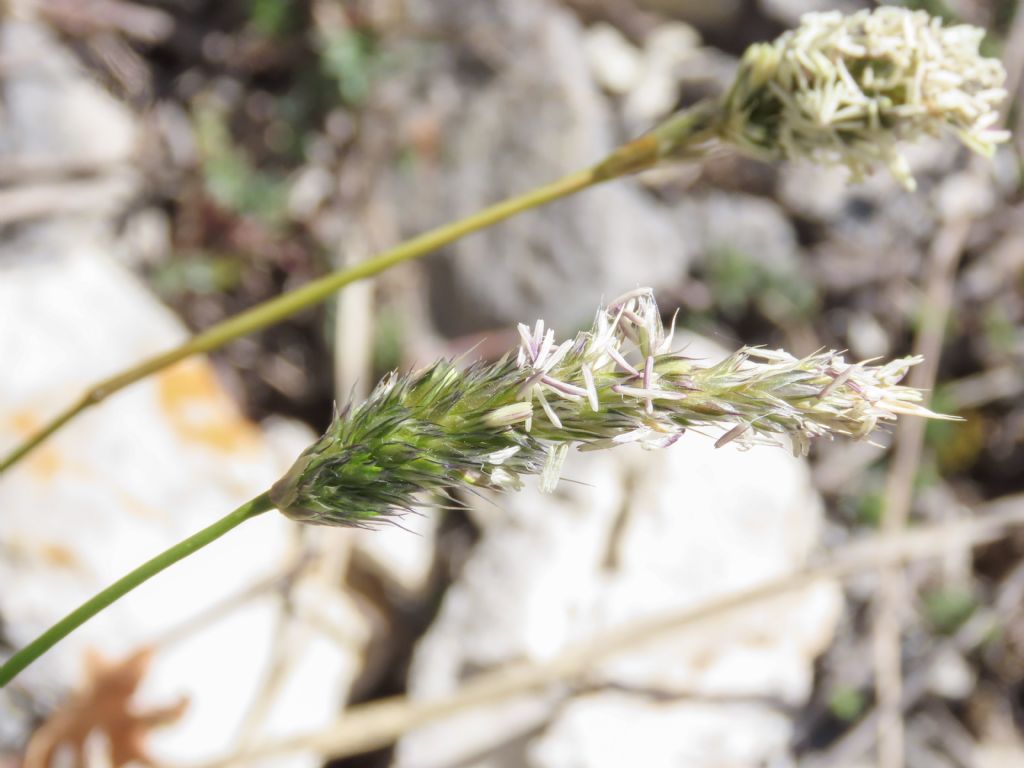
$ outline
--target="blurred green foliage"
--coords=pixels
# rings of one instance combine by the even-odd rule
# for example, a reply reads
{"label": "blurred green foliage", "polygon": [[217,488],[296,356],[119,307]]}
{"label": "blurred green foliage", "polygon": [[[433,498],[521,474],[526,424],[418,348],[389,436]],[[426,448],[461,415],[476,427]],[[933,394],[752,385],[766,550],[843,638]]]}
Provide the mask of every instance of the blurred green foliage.
{"label": "blurred green foliage", "polygon": [[216,203],[229,211],[257,217],[270,225],[281,224],[285,218],[287,190],[284,180],[254,166],[244,152],[234,144],[223,112],[214,106],[199,104],[193,113],[195,131],[202,159],[203,178],[207,192]]}
{"label": "blurred green foliage", "polygon": [[855,499],[856,519],[860,524],[872,528],[880,528],[884,507],[884,495],[880,488],[863,493]]}
{"label": "blurred green foliage", "polygon": [[244,267],[239,258],[228,254],[204,252],[190,254],[180,254],[158,265],[150,277],[151,283],[163,297],[175,297],[190,293],[204,295],[221,293],[235,288],[241,279]]}
{"label": "blurred green foliage", "polygon": [[828,700],[829,711],[838,719],[845,722],[853,721],[861,715],[866,708],[867,700],[864,694],[856,687],[842,685],[836,687],[831,693]]}
{"label": "blurred green foliage", "polygon": [[965,421],[953,421],[931,420],[926,424],[926,442],[933,452],[939,468],[943,474],[966,471],[977,462],[984,450],[989,429],[988,419],[979,411],[956,414],[956,404],[950,398],[945,389],[939,388],[932,397],[931,408],[940,413],[963,416]]}
{"label": "blurred green foliage", "polygon": [[929,621],[938,632],[946,635],[953,634],[971,617],[978,605],[977,599],[966,589],[962,587],[944,587],[924,594],[922,603],[925,615]]}
{"label": "blurred green foliage", "polygon": [[299,16],[295,13],[294,4],[289,0],[249,0],[248,15],[249,25],[256,33],[269,38],[282,38],[293,32],[298,25]]}
{"label": "blurred green foliage", "polygon": [[710,251],[707,255],[706,279],[714,297],[716,311],[732,319],[738,318],[752,307],[775,322],[811,317],[817,307],[818,299],[814,283],[795,269],[781,269],[768,266],[754,256],[728,245]]}
{"label": "blurred green foliage", "polygon": [[366,101],[379,66],[376,37],[368,32],[352,28],[348,28],[322,41],[320,54],[322,71],[336,83],[341,99],[346,105],[356,107],[363,105]]}
{"label": "blurred green foliage", "polygon": [[394,308],[385,305],[376,315],[375,322],[372,352],[374,371],[382,375],[390,371],[400,368],[403,361],[404,337],[404,330],[401,313]]}
{"label": "blurred green foliage", "polygon": [[[855,488],[841,495],[837,501],[837,509],[844,518],[852,523],[874,529],[880,528],[885,512],[885,492],[888,473],[886,462],[882,461],[860,474]],[[926,457],[921,463],[915,477],[914,486],[915,493],[933,486],[941,481],[936,461]],[[880,458],[885,455],[880,452]]]}
{"label": "blurred green foliage", "polygon": [[1004,354],[1011,354],[1016,348],[1021,331],[1007,313],[1005,305],[994,302],[985,309],[982,319],[984,336],[987,342],[993,351]]}

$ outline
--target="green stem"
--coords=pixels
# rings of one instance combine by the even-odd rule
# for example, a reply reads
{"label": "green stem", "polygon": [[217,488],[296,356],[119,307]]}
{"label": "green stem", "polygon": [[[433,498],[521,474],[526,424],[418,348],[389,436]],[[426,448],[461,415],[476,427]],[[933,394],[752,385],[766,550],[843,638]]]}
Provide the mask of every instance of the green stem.
{"label": "green stem", "polygon": [[150,358],[94,385],[75,403],[64,410],[16,447],[0,461],[0,475],[14,465],[82,412],[124,388],[185,358],[213,350],[232,340],[276,323],[299,311],[321,302],[344,286],[379,273],[402,262],[420,257],[474,232],[487,228],[516,214],[572,194],[609,178],[591,169],[570,175],[517,197],[498,203],[464,219],[440,227],[410,240],[356,265],[327,275],[290,292],[265,302],[226,320],[195,336],[180,346]]}
{"label": "green stem", "polygon": [[263,493],[242,505],[232,512],[206,528],[176,544],[137,568],[85,602],[8,659],[0,668],[0,688],[4,687],[27,667],[74,630],[98,613],[155,575],[221,537],[245,521],[273,508],[268,493]]}
{"label": "green stem", "polygon": [[567,176],[519,196],[500,202],[461,220],[448,224],[416,237],[359,264],[327,275],[291,292],[267,301],[224,321],[193,337],[183,345],[148,359],[92,386],[76,403],[62,411],[0,460],[0,475],[14,465],[82,412],[124,388],[185,358],[213,350],[232,340],[276,323],[297,312],[321,302],[347,284],[378,274],[397,264],[423,256],[469,234],[489,227],[514,215],[570,195],[599,183],[649,168],[669,156],[676,159],[698,156],[704,151],[706,143],[717,135],[721,107],[717,100],[709,98],[673,116],[646,135],[621,146],[596,166]]}

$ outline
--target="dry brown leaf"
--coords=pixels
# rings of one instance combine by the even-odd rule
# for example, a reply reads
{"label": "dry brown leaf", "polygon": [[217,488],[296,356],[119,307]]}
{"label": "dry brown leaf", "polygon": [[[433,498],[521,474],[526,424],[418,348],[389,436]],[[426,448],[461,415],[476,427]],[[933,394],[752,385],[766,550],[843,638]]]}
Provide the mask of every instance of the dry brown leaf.
{"label": "dry brown leaf", "polygon": [[27,747],[23,768],[49,768],[58,750],[68,749],[72,752],[70,764],[76,767],[88,766],[87,753],[89,742],[99,736],[103,737],[109,746],[109,764],[114,768],[131,764],[154,765],[145,750],[145,739],[150,730],[175,722],[182,716],[188,703],[184,697],[172,706],[145,711],[137,711],[132,700],[147,671],[152,655],[152,649],[144,648],[120,662],[110,662],[91,652],[87,659],[89,683],[82,692],[73,696],[55,711],[32,736]]}

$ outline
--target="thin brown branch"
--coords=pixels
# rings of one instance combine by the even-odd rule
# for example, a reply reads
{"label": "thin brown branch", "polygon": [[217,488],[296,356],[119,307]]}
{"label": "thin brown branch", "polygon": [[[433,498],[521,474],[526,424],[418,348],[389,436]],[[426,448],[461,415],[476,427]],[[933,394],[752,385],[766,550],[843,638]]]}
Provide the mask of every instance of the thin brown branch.
{"label": "thin brown branch", "polygon": [[[903,574],[897,566],[890,566],[883,570],[876,609],[873,643],[879,716],[878,723],[879,768],[903,768],[904,756],[902,669],[900,656],[901,616],[905,602]],[[940,231],[930,249],[921,323],[914,347],[914,354],[923,356],[924,361],[910,376],[913,386],[928,392],[934,388],[951,304],[956,271],[972,221],[965,217],[948,222]],[[926,427],[923,421],[906,419],[897,424],[895,445],[884,496],[883,536],[900,536],[905,529],[911,506],[914,483],[923,453]]]}

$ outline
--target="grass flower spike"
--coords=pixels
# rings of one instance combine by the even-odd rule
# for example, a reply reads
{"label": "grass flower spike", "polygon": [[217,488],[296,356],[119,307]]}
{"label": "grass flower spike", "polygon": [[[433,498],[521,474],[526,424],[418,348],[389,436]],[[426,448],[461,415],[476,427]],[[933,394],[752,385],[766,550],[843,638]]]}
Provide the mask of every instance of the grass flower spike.
{"label": "grass flower spike", "polygon": [[393,374],[382,381],[364,403],[341,410],[324,436],[305,452],[271,492],[272,502],[289,517],[306,522],[337,525],[369,525],[416,508],[425,494],[462,486],[496,489],[519,488],[523,475],[540,474],[544,489],[554,488],[563,459],[571,445],[587,451],[635,442],[654,449],[672,445],[688,428],[719,435],[716,446],[730,442],[778,444],[787,435],[796,453],[805,453],[813,437],[839,435],[863,438],[898,415],[937,416],[921,406],[921,392],[898,384],[917,358],[906,358],[878,366],[848,363],[836,352],[822,352],[800,359],[780,351],[745,348],[711,366],[672,351],[672,330],[664,327],[651,290],[638,289],[599,310],[592,329],[560,343],[541,320],[532,328],[520,326],[520,348],[495,363],[476,363],[463,370],[446,360],[406,377]]}
{"label": "grass flower spike", "polygon": [[921,11],[883,7],[846,16],[838,12],[806,14],[797,28],[785,33],[772,43],[751,46],[744,56],[736,79],[726,100],[722,138],[767,159],[804,157],[818,163],[842,163],[849,167],[855,178],[861,178],[881,162],[907,187],[914,185],[905,160],[896,148],[896,143],[949,129],[969,148],[988,156],[1009,134],[994,128],[999,119],[998,106],[1005,98],[1003,64],[978,53],[984,30],[966,25],[944,27],[941,20]]}

